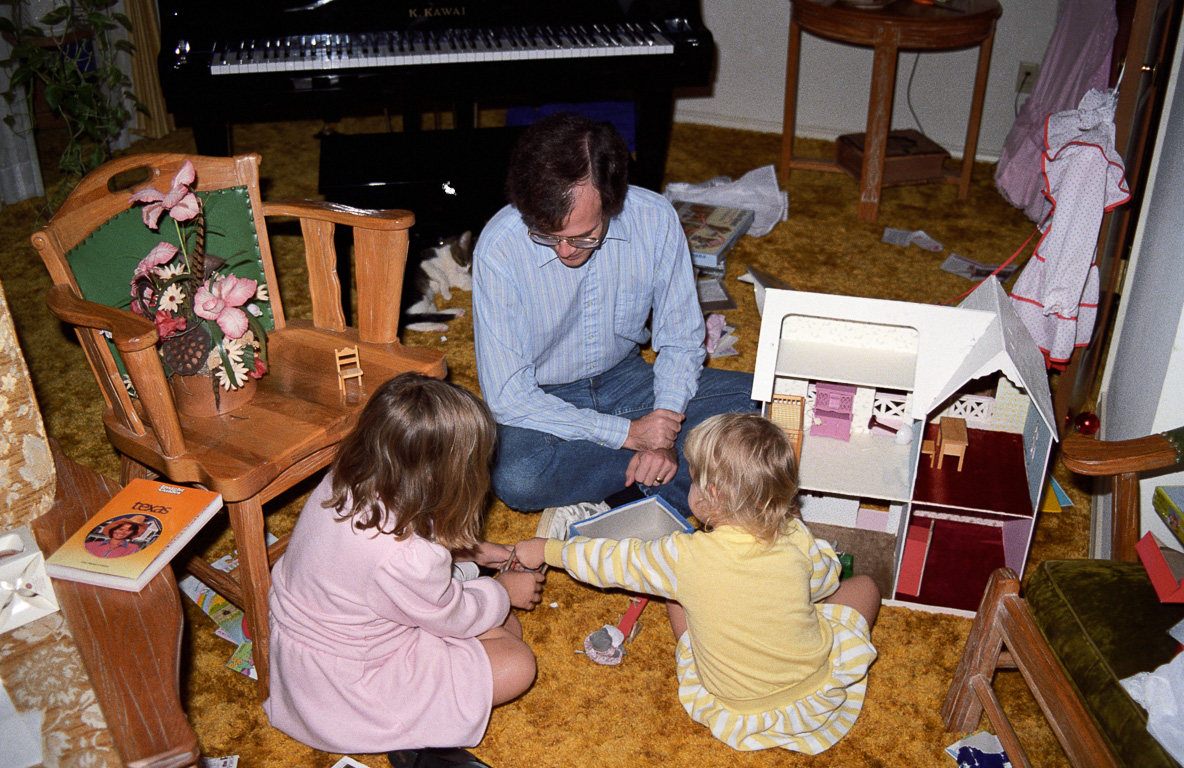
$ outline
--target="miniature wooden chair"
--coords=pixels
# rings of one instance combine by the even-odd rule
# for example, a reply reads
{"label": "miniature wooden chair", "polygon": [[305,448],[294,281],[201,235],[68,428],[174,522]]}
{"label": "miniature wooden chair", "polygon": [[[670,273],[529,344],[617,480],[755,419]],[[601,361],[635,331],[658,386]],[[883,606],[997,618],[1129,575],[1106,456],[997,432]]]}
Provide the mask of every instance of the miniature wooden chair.
{"label": "miniature wooden chair", "polygon": [[363,375],[357,346],[339,349],[335,351],[339,390],[341,394],[345,395],[345,387],[347,379],[358,379],[360,385],[360,380]]}
{"label": "miniature wooden chair", "polygon": [[1139,672],[1149,672],[1171,659],[1179,648],[1167,630],[1184,618],[1184,604],[1161,604],[1142,565],[1134,563],[1134,544],[1139,531],[1139,473],[1178,466],[1184,458],[1178,447],[1184,440],[1184,428],[1133,440],[1102,442],[1073,433],[1062,444],[1063,462],[1072,471],[1087,475],[1114,478],[1112,548],[1118,562],[1101,560],[1047,560],[1034,569],[1021,597],[1019,580],[1012,569],[998,569],[991,577],[942,710],[947,728],[963,733],[976,729],[984,709],[1013,765],[1019,768],[1032,765],[993,690],[995,670],[1018,668],[1073,766],[1120,766],[1132,768],[1180,768],[1147,730],[1148,714],[1123,690],[1119,681]]}
{"label": "miniature wooden chair", "polygon": [[796,459],[800,462],[801,458],[803,435],[804,405],[805,400],[802,396],[782,395],[772,395],[769,411],[769,419],[787,433],[793,445]]}
{"label": "miniature wooden chair", "polygon": [[943,416],[940,420],[938,432],[938,438],[935,448],[937,459],[937,468],[941,470],[944,456],[958,457],[957,471],[961,472],[968,442],[968,437],[965,419],[956,417]]}
{"label": "miniature wooden chair", "polygon": [[[222,158],[143,153],[113,160],[85,177],[47,226],[31,237],[54,281],[47,300],[56,317],[74,325],[105,400],[103,419],[107,435],[122,459],[121,480],[158,475],[178,483],[200,484],[224,495],[240,563],[229,575],[196,557],[186,563],[192,573],[244,610],[253,641],[253,657],[261,700],[268,694],[268,603],[270,566],[286,546],[286,539],[266,547],[263,504],[331,463],[340,439],[351,430],[364,403],[341,403],[333,352],[345,345],[358,347],[373,377],[381,382],[407,370],[442,378],[447,368],[439,350],[403,347],[397,339],[402,281],[413,215],[406,211],[361,211],[316,201],[261,202],[257,155]],[[179,415],[156,347],[158,336],[154,323],[127,310],[130,278],[140,259],[162,238],[143,226],[140,209],[129,202],[132,192],[148,184],[167,194],[172,179],[187,159],[195,165],[197,194],[203,197],[209,228],[227,239],[226,252],[251,257],[242,260],[269,292],[268,373],[258,380],[255,397],[233,413],[202,418]],[[311,319],[287,318],[282,307],[264,216],[294,217],[300,221],[309,278]],[[352,227],[357,265],[358,327],[347,327],[342,311],[333,234],[336,226]],[[148,180],[125,189],[112,189],[135,173]]]}

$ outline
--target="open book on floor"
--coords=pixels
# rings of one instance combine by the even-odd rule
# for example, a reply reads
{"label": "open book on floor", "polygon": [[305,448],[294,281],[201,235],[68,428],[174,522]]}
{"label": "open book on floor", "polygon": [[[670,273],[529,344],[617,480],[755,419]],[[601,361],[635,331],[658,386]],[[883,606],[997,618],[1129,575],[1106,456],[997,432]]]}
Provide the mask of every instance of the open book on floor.
{"label": "open book on floor", "polygon": [[51,577],[129,591],[140,591],[223,505],[221,495],[210,491],[143,479],[134,479],[95,514],[57,550],[46,561],[47,571]]}

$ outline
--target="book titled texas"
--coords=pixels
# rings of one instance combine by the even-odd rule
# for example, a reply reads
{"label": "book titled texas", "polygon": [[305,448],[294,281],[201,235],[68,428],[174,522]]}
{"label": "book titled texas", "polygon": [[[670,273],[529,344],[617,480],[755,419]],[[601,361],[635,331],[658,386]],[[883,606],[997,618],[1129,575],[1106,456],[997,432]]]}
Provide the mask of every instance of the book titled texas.
{"label": "book titled texas", "polygon": [[143,479],[134,479],[106,504],[45,561],[47,572],[52,577],[129,591],[140,591],[222,506],[222,495],[210,491]]}

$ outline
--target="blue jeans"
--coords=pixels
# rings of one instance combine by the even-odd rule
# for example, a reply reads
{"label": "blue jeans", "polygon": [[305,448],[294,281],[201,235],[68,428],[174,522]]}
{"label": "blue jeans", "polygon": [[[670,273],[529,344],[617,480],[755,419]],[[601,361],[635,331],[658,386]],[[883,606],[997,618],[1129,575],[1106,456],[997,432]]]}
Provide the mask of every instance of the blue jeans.
{"label": "blue jeans", "polygon": [[[494,493],[511,508],[528,511],[583,502],[599,502],[625,487],[625,472],[634,452],[626,449],[614,449],[584,440],[565,440],[544,432],[498,424],[498,452],[492,479]],[[751,400],[752,374],[704,368],[701,373],[697,393],[687,405],[683,425],[675,445],[680,463],[674,479],[664,485],[639,488],[645,495],[658,494],[684,515],[690,517],[687,495],[691,484],[687,463],[683,457],[683,445],[690,430],[704,419],[722,412],[751,412],[757,405]],[[653,368],[638,355],[633,355],[602,375],[566,384],[541,386],[542,390],[580,408],[586,408],[632,420],[651,412],[654,405]]]}

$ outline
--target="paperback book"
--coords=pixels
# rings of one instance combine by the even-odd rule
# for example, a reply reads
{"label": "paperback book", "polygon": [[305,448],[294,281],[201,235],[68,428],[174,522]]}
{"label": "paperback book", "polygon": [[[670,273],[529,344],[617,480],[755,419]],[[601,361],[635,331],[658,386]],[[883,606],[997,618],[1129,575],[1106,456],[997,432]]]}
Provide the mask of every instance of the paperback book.
{"label": "paperback book", "polygon": [[727,255],[752,224],[755,214],[751,210],[680,201],[674,201],[674,205],[687,238],[694,266],[707,270],[721,270],[725,267]]}
{"label": "paperback book", "polygon": [[52,577],[128,591],[140,591],[222,506],[222,495],[209,491],[143,479],[135,479],[110,500],[56,551],[46,561],[47,572]]}

